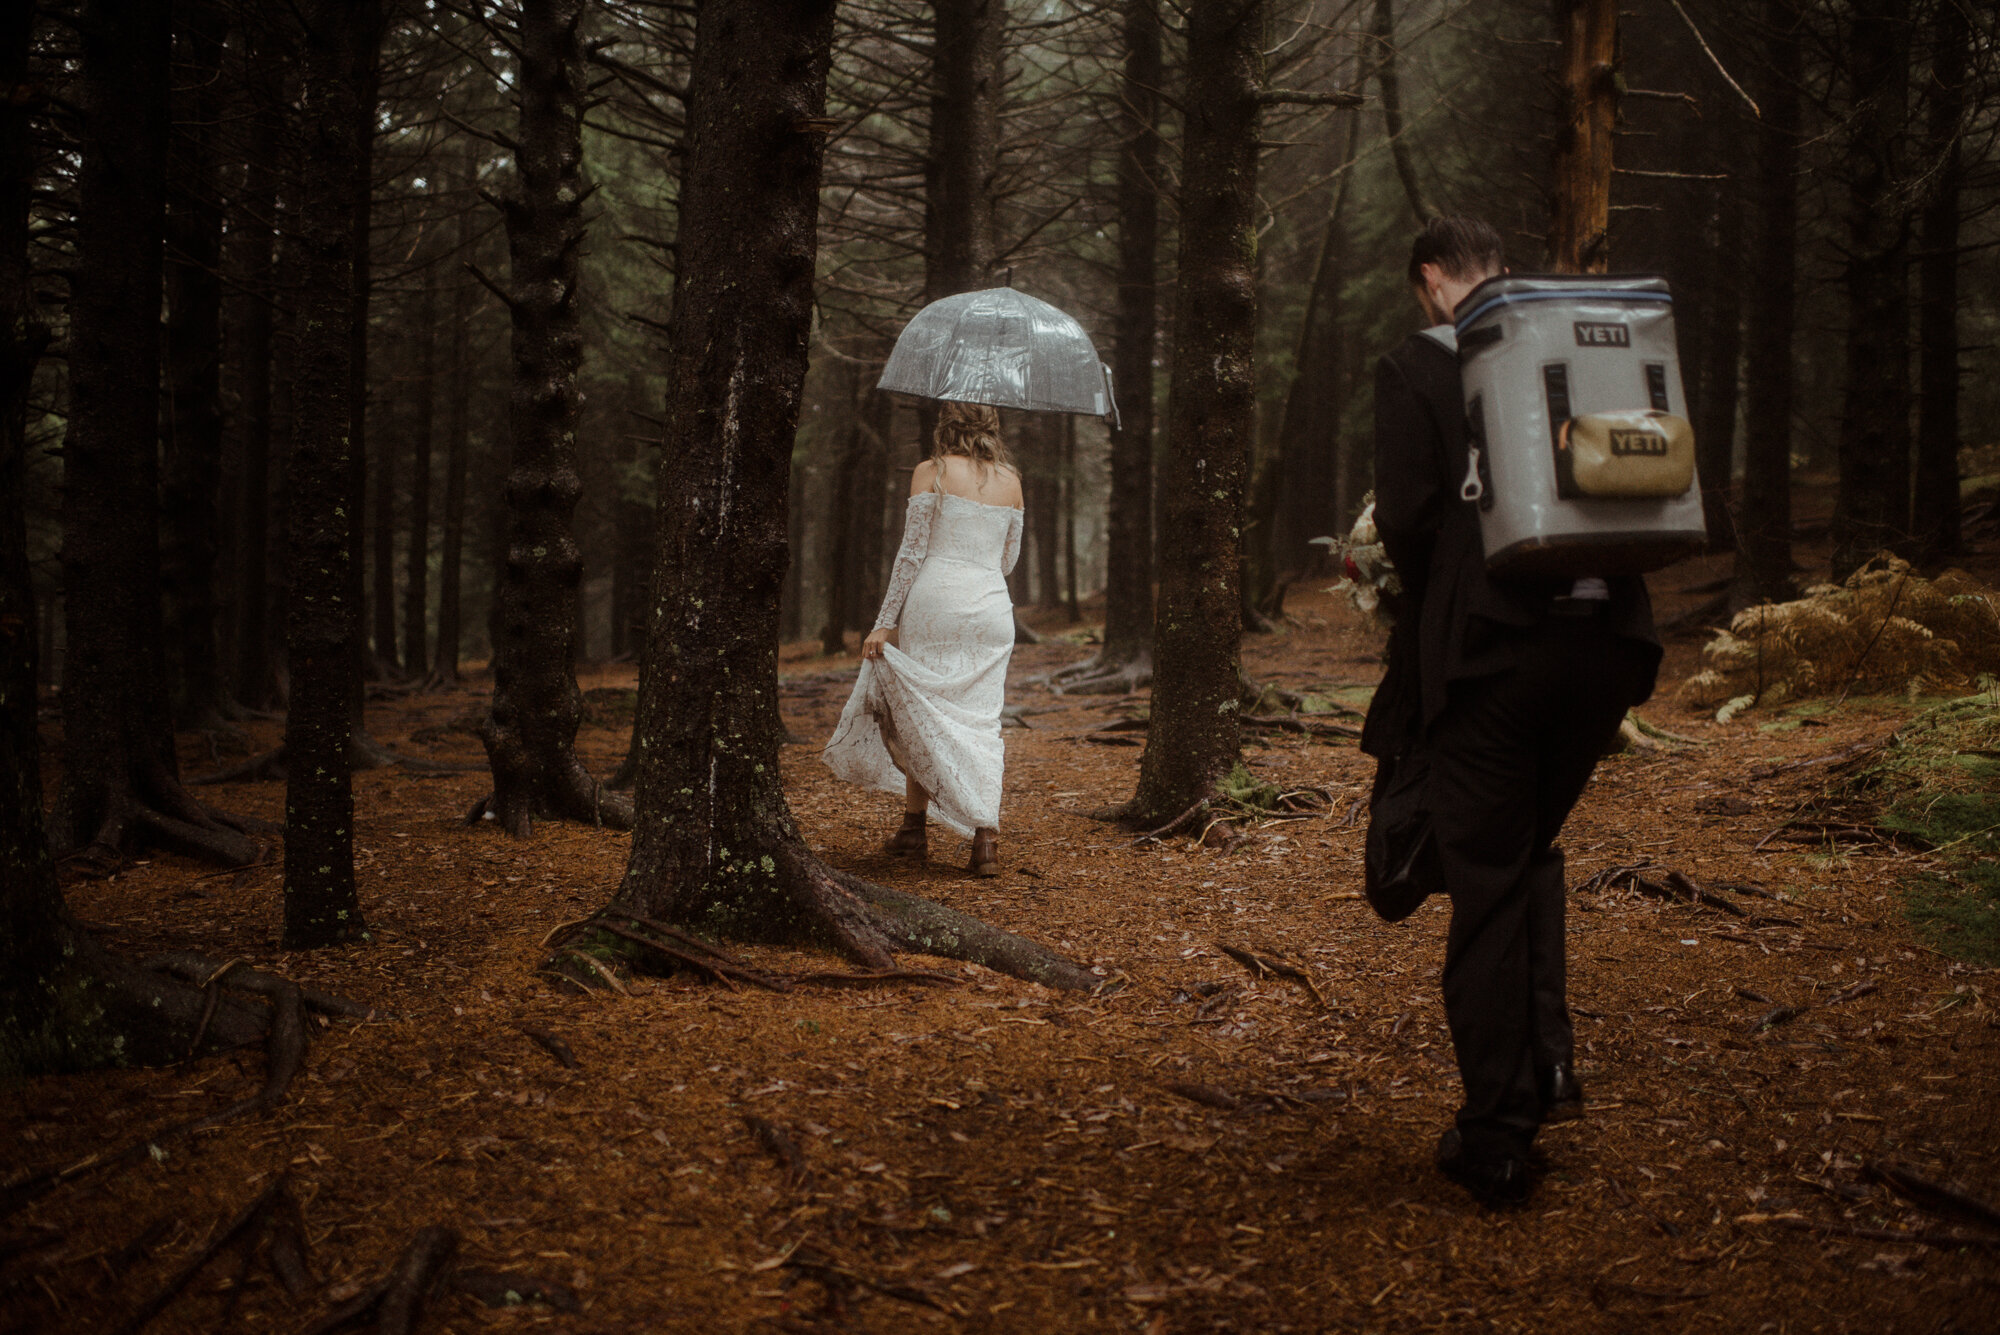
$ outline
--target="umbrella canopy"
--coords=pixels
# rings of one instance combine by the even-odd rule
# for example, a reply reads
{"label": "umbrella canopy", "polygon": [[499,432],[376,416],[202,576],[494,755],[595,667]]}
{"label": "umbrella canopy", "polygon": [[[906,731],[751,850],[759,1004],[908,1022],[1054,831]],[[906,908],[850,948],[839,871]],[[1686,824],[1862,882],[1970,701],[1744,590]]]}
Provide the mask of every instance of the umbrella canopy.
{"label": "umbrella canopy", "polygon": [[1008,287],[952,295],[927,305],[914,316],[899,337],[880,378],[880,389],[925,397],[1030,410],[1117,416],[1108,369],[1100,360],[1089,337],[1076,320],[1054,306]]}

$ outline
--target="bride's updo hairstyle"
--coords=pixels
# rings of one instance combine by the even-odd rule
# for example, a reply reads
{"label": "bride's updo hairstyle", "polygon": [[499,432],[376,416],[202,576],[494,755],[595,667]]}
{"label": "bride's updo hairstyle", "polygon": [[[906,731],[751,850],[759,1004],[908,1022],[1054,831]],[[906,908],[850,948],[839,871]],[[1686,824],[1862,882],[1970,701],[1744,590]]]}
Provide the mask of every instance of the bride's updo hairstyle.
{"label": "bride's updo hairstyle", "polygon": [[945,400],[942,405],[935,431],[932,455],[936,460],[953,454],[971,459],[982,471],[994,465],[1011,466],[1007,451],[1001,436],[998,411],[993,406]]}

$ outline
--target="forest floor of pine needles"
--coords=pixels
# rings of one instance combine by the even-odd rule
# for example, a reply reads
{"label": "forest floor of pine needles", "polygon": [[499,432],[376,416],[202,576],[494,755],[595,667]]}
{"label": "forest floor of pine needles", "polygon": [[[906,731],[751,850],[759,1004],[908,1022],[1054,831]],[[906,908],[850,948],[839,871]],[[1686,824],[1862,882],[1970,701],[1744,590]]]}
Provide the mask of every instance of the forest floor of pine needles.
{"label": "forest floor of pine needles", "polygon": [[[1054,993],[968,965],[911,959],[958,976],[959,985],[733,992],[679,977],[581,997],[536,975],[549,929],[595,910],[618,883],[627,837],[549,822],[521,844],[458,817],[487,788],[483,773],[366,772],[357,779],[359,871],[371,942],[317,953],[280,952],[278,871],[232,877],[165,856],[67,891],[76,914],[132,957],[175,946],[252,962],[393,1014],[324,1028],[281,1110],[58,1187],[1,1226],[0,1330],[108,1330],[280,1174],[302,1204],[319,1291],[295,1302],[264,1271],[219,1258],[148,1330],[297,1330],[383,1272],[419,1225],[460,1229],[465,1264],[567,1285],[580,1312],[440,1297],[423,1330],[1302,1331],[1711,1329],[1744,1332],[1993,1330],[2000,1251],[1896,1240],[1899,1230],[1980,1232],[1976,1222],[1918,1211],[1864,1171],[1890,1157],[1991,1202],[2000,1194],[2000,1039],[1993,973],[1932,953],[1911,933],[1897,886],[1926,856],[1890,842],[1757,845],[1827,781],[1827,766],[1785,767],[1889,734],[1914,704],[1868,697],[1772,731],[1754,710],[1724,726],[1669,702],[1699,643],[1677,639],[1648,718],[1703,745],[1604,762],[1565,834],[1572,886],[1609,867],[1652,861],[1704,883],[1749,883],[1786,897],[1782,903],[1726,892],[1751,918],[1620,890],[1572,896],[1570,981],[1588,1115],[1544,1133],[1548,1175],[1526,1211],[1487,1213],[1430,1166],[1458,1090],[1438,989],[1446,906],[1388,927],[1359,900],[1362,827],[1342,820],[1372,771],[1351,743],[1281,736],[1246,750],[1253,774],[1332,790],[1330,814],[1260,830],[1227,854],[1177,838],[1144,846],[1083,814],[1130,793],[1140,750],[1079,740],[1116,708],[1021,684],[1089,650],[1055,640],[1016,653],[1012,701],[1040,711],[1009,732],[1001,878],[965,877],[963,842],[935,829],[932,864],[918,869],[875,851],[898,817],[895,799],[842,786],[816,762],[856,663],[786,649],[787,790],[810,843],[837,866],[918,892],[1051,944],[1127,983],[1110,997]],[[263,1058],[251,1050],[187,1067],[36,1080],[0,1101],[4,1175],[108,1151],[257,1088]],[[1379,638],[1332,596],[1302,592],[1283,633],[1246,640],[1251,676],[1360,698],[1379,676]],[[474,762],[480,683],[370,705],[374,735],[405,753]],[[587,671],[593,711],[580,743],[594,770],[610,772],[625,747],[631,668]],[[1303,963],[1325,1004],[1294,980],[1252,977],[1225,944]],[[1715,557],[1655,577],[1663,614],[1700,600],[1674,593],[1727,570]],[[281,784],[210,790],[221,805],[277,820]],[[799,1182],[767,1153],[745,1116],[783,1127],[805,1156]],[[808,952],[747,947],[745,956],[778,973],[844,967]],[[520,1025],[559,1034],[580,1060],[565,1070]],[[216,766],[203,738],[187,738],[188,771]],[[1755,1024],[1778,1005],[1810,1008],[1761,1034]]]}

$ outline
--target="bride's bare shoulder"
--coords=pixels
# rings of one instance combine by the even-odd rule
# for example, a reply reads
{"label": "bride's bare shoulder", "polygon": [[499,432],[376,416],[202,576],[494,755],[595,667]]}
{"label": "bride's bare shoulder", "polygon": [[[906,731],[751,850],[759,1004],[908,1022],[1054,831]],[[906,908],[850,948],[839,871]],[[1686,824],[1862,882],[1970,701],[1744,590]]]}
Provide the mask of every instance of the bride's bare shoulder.
{"label": "bride's bare shoulder", "polygon": [[913,471],[909,495],[914,497],[933,489],[939,470],[937,462],[929,458],[919,462]]}

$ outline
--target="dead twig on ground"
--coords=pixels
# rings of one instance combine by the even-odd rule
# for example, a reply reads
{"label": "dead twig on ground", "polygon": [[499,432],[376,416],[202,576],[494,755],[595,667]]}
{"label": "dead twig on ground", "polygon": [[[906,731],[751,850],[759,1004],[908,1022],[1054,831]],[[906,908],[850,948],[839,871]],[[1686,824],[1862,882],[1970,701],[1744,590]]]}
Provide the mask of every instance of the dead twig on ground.
{"label": "dead twig on ground", "polygon": [[558,1036],[546,1030],[518,1023],[515,1028],[538,1045],[563,1067],[576,1069],[580,1064],[569,1044]]}
{"label": "dead twig on ground", "polygon": [[1920,1175],[1911,1166],[1892,1160],[1878,1160],[1863,1165],[1866,1174],[1920,1207],[1934,1213],[1955,1214],[2000,1230],[2000,1209],[1957,1188],[1933,1181]]}
{"label": "dead twig on ground", "polygon": [[795,1189],[804,1186],[810,1177],[810,1169],[804,1153],[786,1130],[770,1121],[750,1115],[744,1115],[741,1120],[753,1134],[762,1148],[776,1160],[785,1171],[786,1186]]}
{"label": "dead twig on ground", "polygon": [[1259,978],[1269,974],[1294,980],[1303,984],[1323,1009],[1327,1004],[1315,981],[1305,969],[1278,956],[1272,955],[1261,956],[1253,952],[1217,941],[1217,948],[1250,970]]}
{"label": "dead twig on ground", "polygon": [[117,1335],[135,1335],[174,1300],[212,1259],[257,1224],[285,1191],[286,1179],[282,1176],[229,1221],[158,1289],[140,1304],[116,1327]]}

